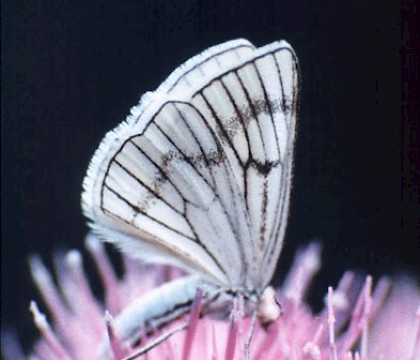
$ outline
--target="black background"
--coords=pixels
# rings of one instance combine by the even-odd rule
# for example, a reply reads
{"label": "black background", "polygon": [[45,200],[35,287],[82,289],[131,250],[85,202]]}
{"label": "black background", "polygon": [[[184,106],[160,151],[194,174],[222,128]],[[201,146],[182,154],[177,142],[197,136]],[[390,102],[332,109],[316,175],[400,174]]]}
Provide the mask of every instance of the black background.
{"label": "black background", "polygon": [[369,1],[336,2],[296,1],[109,1],[105,2],[61,1],[16,1],[3,1],[2,24],[2,320],[16,327],[25,344],[33,337],[31,318],[27,309],[29,300],[38,296],[30,280],[27,264],[27,255],[40,252],[48,263],[54,251],[61,248],[82,248],[87,228],[80,210],[81,183],[90,159],[103,135],[123,120],[145,91],[155,89],[177,65],[210,46],[239,37],[247,38],[258,46],[283,38],[292,44],[300,60],[302,79],[294,184],[288,230],[279,273],[285,271],[297,246],[317,237],[324,243],[324,260],[319,289],[313,296],[320,302],[327,285],[334,285],[345,269],[356,269],[376,276],[410,271],[418,274],[419,247],[415,229],[418,218],[418,193],[414,184],[413,169],[414,125],[411,121],[418,108],[410,103],[415,96],[405,80],[410,72],[411,44],[407,20],[413,13],[409,7],[397,2]]}

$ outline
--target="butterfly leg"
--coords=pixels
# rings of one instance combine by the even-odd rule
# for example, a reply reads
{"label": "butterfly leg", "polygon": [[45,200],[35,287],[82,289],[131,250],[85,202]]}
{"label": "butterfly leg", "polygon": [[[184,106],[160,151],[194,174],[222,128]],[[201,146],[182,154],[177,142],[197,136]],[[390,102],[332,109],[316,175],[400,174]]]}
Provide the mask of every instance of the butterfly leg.
{"label": "butterfly leg", "polygon": [[256,324],[258,318],[258,314],[257,310],[254,310],[253,313],[251,324],[248,334],[245,344],[245,356],[246,360],[250,360],[250,344],[252,340],[253,334]]}

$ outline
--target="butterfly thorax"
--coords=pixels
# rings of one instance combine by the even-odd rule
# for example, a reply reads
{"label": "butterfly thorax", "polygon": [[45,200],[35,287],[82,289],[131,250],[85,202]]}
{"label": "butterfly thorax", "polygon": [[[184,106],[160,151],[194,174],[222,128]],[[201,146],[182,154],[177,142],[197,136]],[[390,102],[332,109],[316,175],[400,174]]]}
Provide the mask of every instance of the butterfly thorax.
{"label": "butterfly thorax", "polygon": [[235,301],[239,302],[240,309],[245,316],[253,315],[256,311],[260,324],[264,326],[268,325],[275,321],[281,314],[281,307],[276,297],[276,293],[273,287],[269,286],[260,291],[256,290],[251,291],[242,289],[230,289],[222,291],[222,290],[214,297],[210,301],[204,311],[214,317],[221,318],[225,318],[231,313],[233,304]]}

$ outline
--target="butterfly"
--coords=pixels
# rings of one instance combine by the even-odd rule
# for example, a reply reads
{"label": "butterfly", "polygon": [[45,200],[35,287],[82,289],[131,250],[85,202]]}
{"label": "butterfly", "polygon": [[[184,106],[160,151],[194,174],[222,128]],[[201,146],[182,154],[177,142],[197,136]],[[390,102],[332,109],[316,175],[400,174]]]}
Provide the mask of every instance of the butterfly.
{"label": "butterfly", "polygon": [[124,252],[147,263],[174,265],[191,274],[165,284],[145,295],[140,304],[134,304],[115,318],[115,326],[120,337],[133,341],[139,333],[139,325],[153,321],[162,324],[187,311],[196,295],[196,287],[203,287],[215,304],[223,298],[240,295],[256,305],[262,323],[274,320],[279,314],[264,310],[264,298],[273,291],[269,286],[282,248],[288,213],[291,186],[297,112],[299,74],[297,56],[287,41],[277,41],[259,48],[244,39],[236,39],[211,47],[178,67],[155,91],[144,94],[127,119],[106,135],[93,156],[83,183],[82,207],[92,229],[103,240],[114,244]]}

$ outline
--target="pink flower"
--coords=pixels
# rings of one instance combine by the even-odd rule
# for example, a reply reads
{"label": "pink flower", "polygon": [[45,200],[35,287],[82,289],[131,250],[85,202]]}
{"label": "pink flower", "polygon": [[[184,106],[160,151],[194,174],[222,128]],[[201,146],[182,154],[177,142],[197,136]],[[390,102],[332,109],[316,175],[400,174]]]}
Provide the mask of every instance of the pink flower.
{"label": "pink flower", "polygon": [[[282,308],[282,315],[272,324],[266,328],[258,324],[250,335],[251,318],[242,316],[243,300],[236,299],[229,319],[215,319],[209,316],[199,317],[201,297],[199,292],[190,313],[160,329],[155,329],[152,334],[144,334],[140,343],[132,346],[120,342],[113,333],[111,314],[115,315],[143,294],[163,283],[184,275],[178,269],[165,266],[145,266],[124,256],[125,271],[122,279],[118,279],[101,242],[91,236],[85,243],[94,260],[105,290],[105,298],[102,303],[94,297],[84,272],[80,253],[75,250],[57,258],[56,265],[58,287],[54,282],[51,275],[37,256],[31,259],[32,275],[52,318],[49,322],[34,302],[30,303],[35,323],[42,335],[35,345],[28,359],[68,359],[93,360],[106,358],[102,344],[106,341],[111,344],[108,354],[110,359],[242,359],[246,357],[245,344],[249,342],[250,359],[302,359],[311,360],[326,359],[413,360],[420,359],[420,311],[416,311],[420,301],[420,291],[413,282],[407,279],[398,279],[389,293],[390,281],[386,278],[381,278],[373,289],[372,280],[369,276],[363,281],[356,274],[349,272],[345,273],[336,289],[328,288],[325,309],[316,315],[305,302],[309,286],[320,265],[320,246],[314,243],[299,252],[283,285],[276,293]],[[7,359],[17,359],[24,358],[17,341],[6,332],[3,336],[3,352]],[[143,356],[135,355],[146,346],[152,347]]]}

